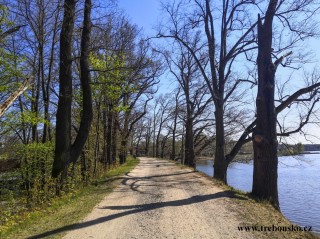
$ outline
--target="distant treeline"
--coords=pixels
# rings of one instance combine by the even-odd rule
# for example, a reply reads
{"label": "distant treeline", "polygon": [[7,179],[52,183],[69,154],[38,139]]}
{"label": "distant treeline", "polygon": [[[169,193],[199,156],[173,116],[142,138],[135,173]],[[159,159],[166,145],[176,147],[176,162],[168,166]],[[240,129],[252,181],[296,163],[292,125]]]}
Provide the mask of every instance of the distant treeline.
{"label": "distant treeline", "polygon": [[320,151],[320,144],[305,144],[303,145],[304,147],[304,151]]}

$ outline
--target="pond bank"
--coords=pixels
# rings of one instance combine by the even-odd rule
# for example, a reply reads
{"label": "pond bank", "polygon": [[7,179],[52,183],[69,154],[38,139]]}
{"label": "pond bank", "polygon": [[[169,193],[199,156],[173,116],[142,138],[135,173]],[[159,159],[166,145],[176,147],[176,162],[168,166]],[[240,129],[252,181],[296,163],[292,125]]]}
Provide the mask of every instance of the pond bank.
{"label": "pond bank", "polygon": [[[320,177],[319,173],[320,167],[320,155],[312,154],[303,154],[305,155],[293,156],[279,157],[278,176],[278,187],[281,212],[291,221],[302,226],[312,226],[314,231],[320,232],[320,184],[319,186]],[[250,192],[252,187],[253,165],[252,160],[248,163],[242,163],[236,162],[231,164],[228,169],[228,184],[235,188],[246,192]],[[213,160],[207,160],[205,161],[198,161],[197,168],[200,171],[205,173],[210,176],[213,176]]]}

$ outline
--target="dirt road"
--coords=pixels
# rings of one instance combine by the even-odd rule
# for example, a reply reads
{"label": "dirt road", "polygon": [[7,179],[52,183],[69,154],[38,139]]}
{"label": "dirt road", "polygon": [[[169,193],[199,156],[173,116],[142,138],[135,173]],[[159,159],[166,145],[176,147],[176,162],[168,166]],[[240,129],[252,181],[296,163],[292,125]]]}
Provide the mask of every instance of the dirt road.
{"label": "dirt road", "polygon": [[140,164],[122,180],[121,185],[110,194],[79,224],[77,228],[66,235],[63,239],[110,238],[124,239],[129,238],[143,239],[166,238],[208,238],[212,239],[247,238],[261,238],[262,234],[258,236],[248,232],[238,232],[238,226],[244,222],[236,212],[237,204],[231,201],[232,194],[217,188],[211,180],[187,168],[180,167],[171,162],[146,158],[141,158]]}

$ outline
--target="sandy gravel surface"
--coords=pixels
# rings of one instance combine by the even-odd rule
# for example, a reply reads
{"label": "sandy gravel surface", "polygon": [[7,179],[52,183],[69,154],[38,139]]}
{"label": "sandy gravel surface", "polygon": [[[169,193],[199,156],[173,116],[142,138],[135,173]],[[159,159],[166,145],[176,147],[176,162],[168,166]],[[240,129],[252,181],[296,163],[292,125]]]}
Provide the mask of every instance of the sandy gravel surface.
{"label": "sandy gravel surface", "polygon": [[84,220],[78,224],[77,228],[69,232],[63,239],[112,238],[120,239],[133,238],[139,239],[170,238],[208,238],[212,239],[245,238],[263,238],[262,235],[238,231],[238,226],[246,222],[235,211],[236,205],[230,198],[230,193],[225,192],[218,188],[207,178],[187,168],[182,168],[169,161],[146,158],[141,158],[140,164],[122,180],[121,184],[99,204],[95,208]]}

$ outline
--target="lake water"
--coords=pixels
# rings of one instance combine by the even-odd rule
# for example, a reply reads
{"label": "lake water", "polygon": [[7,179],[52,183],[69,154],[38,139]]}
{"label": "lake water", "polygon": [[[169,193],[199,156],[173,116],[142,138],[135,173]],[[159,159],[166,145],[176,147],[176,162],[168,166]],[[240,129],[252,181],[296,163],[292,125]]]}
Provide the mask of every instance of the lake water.
{"label": "lake water", "polygon": [[[292,157],[292,156],[279,157],[278,176],[278,186],[280,207],[283,214],[292,222],[301,226],[312,226],[313,231],[320,233],[320,154],[303,154],[301,155]],[[228,173],[228,184],[235,188],[243,191],[250,192],[252,188],[253,162],[248,163],[233,163],[229,166]],[[213,160],[209,160],[205,161],[197,162],[197,169],[211,176],[213,175]]]}

